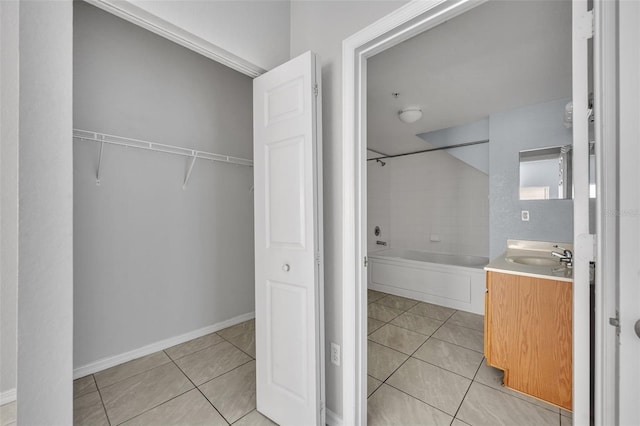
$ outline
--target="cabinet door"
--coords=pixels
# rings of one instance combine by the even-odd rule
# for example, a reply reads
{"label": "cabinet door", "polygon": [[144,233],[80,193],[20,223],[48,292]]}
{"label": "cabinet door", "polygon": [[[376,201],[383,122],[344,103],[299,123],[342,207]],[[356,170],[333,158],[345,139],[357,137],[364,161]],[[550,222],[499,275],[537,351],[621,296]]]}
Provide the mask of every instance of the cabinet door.
{"label": "cabinet door", "polygon": [[492,273],[489,282],[487,325],[488,331],[488,363],[505,371],[504,385],[568,409],[572,408],[572,283],[560,281],[497,273]]}

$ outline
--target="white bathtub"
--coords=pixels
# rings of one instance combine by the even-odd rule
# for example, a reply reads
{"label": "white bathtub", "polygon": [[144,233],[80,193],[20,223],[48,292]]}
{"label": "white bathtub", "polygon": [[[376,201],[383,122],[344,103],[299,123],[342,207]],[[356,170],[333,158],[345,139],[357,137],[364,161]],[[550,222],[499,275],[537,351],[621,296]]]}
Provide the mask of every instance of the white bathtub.
{"label": "white bathtub", "polygon": [[484,297],[486,286],[486,279],[483,267],[488,264],[488,258],[475,256],[438,254],[415,250],[389,249],[369,253],[368,282],[368,288],[380,291],[479,314],[484,314]]}

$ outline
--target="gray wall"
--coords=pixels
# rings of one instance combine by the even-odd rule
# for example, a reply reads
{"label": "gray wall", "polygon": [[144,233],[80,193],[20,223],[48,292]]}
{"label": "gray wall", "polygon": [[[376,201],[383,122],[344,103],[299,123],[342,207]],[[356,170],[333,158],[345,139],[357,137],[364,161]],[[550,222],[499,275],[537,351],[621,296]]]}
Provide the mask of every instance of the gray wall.
{"label": "gray wall", "polygon": [[[553,200],[519,201],[519,151],[530,149],[572,144],[572,130],[564,127],[562,119],[565,105],[571,99],[562,99],[541,104],[533,105],[490,115],[490,190],[490,258],[496,258],[506,249],[506,239],[521,239],[545,241],[573,242],[573,200]],[[521,210],[528,210],[530,214],[530,222],[521,221]]]}
{"label": "gray wall", "polygon": [[0,189],[0,271],[0,405],[7,398],[13,399],[16,385],[17,325],[18,236],[18,127],[19,89],[18,80],[19,2],[4,2],[0,3],[0,92],[3,98],[0,107]]}
{"label": "gray wall", "polygon": [[342,144],[342,87],[341,82],[342,70],[341,57],[343,40],[370,24],[403,5],[405,1],[295,1],[291,2],[291,58],[295,57],[307,50],[312,50],[320,55],[322,62],[323,111],[322,116],[323,123],[324,201],[325,292],[326,385],[327,408],[342,417],[342,368],[330,363],[329,342],[335,342],[342,345],[342,285],[353,285],[353,283],[342,283],[341,223],[342,219]]}
{"label": "gray wall", "polygon": [[73,257],[73,187],[72,164],[72,1],[54,2],[20,2],[19,23],[19,177],[19,263],[18,292],[17,423],[23,425],[72,425]]}
{"label": "gray wall", "polygon": [[289,20],[290,0],[217,0],[213,1],[137,0],[129,0],[133,5],[201,38],[226,51],[267,70],[288,61],[290,29]]}
{"label": "gray wall", "polygon": [[[189,162],[189,158],[106,145],[102,165],[101,186],[95,184],[99,145],[76,141],[74,147],[74,314],[74,366],[78,367],[227,320],[254,311],[253,218],[252,168],[198,160],[186,191],[181,188]],[[151,33],[82,2],[75,2],[74,10],[74,127],[248,158],[252,156],[252,80],[247,77]]]}

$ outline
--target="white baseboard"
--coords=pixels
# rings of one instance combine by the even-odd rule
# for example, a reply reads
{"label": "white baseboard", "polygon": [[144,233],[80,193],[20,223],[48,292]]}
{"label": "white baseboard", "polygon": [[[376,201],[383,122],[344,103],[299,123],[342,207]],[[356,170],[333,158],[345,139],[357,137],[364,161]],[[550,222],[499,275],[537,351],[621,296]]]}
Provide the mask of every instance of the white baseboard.
{"label": "white baseboard", "polygon": [[13,388],[0,393],[0,406],[3,405],[16,401],[16,388]]}
{"label": "white baseboard", "polygon": [[91,363],[75,368],[73,374],[74,379],[80,378],[106,369],[168,348],[185,342],[223,329],[251,319],[255,318],[255,312],[250,312],[209,326],[147,345],[140,348],[117,355],[101,359]]}
{"label": "white baseboard", "polygon": [[343,422],[342,423],[342,418],[335,413],[330,410],[326,409],[326,416],[325,421],[327,426],[342,426]]}

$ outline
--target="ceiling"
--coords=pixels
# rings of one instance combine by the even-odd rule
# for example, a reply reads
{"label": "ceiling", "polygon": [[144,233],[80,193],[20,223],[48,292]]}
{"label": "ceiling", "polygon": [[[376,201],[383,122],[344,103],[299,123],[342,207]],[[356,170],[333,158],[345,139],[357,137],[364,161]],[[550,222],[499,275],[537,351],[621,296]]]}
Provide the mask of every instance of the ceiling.
{"label": "ceiling", "polygon": [[[430,144],[414,135],[476,121],[492,113],[571,96],[571,2],[567,0],[511,0],[507,1],[491,1],[387,50],[369,59],[367,69],[368,147],[389,155],[429,148]],[[412,124],[402,123],[397,116],[398,110],[411,105],[421,105],[424,114],[421,120]],[[393,92],[399,93],[397,98],[392,97]]]}

